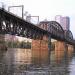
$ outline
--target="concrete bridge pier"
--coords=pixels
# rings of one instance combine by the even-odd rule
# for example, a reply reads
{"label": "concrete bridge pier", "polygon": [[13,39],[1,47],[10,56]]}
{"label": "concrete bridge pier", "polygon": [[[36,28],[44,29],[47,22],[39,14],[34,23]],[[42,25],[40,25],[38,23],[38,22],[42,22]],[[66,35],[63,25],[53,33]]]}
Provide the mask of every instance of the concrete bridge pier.
{"label": "concrete bridge pier", "polygon": [[63,59],[67,52],[67,46],[65,42],[61,41],[56,41],[55,44],[55,58],[57,62],[61,62],[62,58]]}
{"label": "concrete bridge pier", "polygon": [[70,57],[71,57],[74,50],[74,47],[72,45],[65,43],[67,42],[61,41],[56,41],[55,44],[55,58],[57,62],[61,62],[63,58],[67,61],[64,62],[67,62]]}
{"label": "concrete bridge pier", "polygon": [[43,40],[32,40],[32,63],[38,65],[36,64],[41,65],[48,65],[50,61],[50,45],[51,41],[49,36],[49,39],[47,36],[43,36]]}
{"label": "concrete bridge pier", "polygon": [[48,62],[50,65],[50,61],[51,49],[51,35],[49,35],[48,38]]}
{"label": "concrete bridge pier", "polygon": [[68,53],[68,57],[71,58],[73,53],[74,49],[73,45],[67,44],[68,48],[68,52],[66,53]]}

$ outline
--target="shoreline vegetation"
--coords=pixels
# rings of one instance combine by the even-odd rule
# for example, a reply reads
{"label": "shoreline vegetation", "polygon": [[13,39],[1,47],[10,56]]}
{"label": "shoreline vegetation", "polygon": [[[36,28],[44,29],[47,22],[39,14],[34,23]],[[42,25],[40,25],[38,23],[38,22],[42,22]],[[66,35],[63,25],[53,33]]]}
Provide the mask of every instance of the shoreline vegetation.
{"label": "shoreline vegetation", "polygon": [[27,42],[29,41],[25,42],[25,41],[20,42],[17,40],[18,41],[13,42],[15,41],[0,41],[0,50],[7,50],[7,48],[22,48],[25,49],[23,48],[27,49],[31,49],[31,42]]}

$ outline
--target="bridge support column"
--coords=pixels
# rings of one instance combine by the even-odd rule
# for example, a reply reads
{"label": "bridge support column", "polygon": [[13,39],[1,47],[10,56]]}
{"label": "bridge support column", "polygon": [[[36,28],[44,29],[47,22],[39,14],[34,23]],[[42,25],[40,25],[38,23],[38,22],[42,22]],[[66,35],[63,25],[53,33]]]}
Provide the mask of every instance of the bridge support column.
{"label": "bridge support column", "polygon": [[61,62],[62,58],[65,56],[65,52],[67,51],[67,46],[65,42],[61,41],[56,41],[55,44],[55,57],[57,61],[57,62]]}
{"label": "bridge support column", "polygon": [[74,47],[72,45],[68,44],[67,43],[68,48],[68,52],[66,53],[68,53],[68,57],[71,57],[74,50]]}
{"label": "bridge support column", "polygon": [[51,36],[49,34],[48,39],[48,62],[50,65],[50,61],[51,49]]}
{"label": "bridge support column", "polygon": [[43,65],[47,65],[48,63],[49,58],[47,57],[49,57],[48,46],[48,38],[45,36],[43,36],[43,40],[32,40],[32,63],[34,64]]}

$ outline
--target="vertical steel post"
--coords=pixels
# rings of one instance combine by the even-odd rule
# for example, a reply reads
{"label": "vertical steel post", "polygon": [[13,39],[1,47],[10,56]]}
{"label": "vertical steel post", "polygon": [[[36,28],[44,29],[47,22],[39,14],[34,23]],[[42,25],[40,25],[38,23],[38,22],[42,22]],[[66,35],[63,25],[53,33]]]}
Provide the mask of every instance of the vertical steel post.
{"label": "vertical steel post", "polygon": [[22,4],[22,20],[24,17],[23,13],[24,9],[24,6]]}

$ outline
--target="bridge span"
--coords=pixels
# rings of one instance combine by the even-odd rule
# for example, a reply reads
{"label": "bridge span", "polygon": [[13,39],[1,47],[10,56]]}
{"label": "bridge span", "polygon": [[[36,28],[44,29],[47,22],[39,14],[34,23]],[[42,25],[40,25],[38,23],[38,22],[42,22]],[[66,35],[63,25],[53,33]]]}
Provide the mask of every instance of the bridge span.
{"label": "bridge span", "polygon": [[69,31],[64,31],[60,24],[55,21],[40,22],[38,26],[37,24],[37,26],[31,23],[30,23],[19,17],[3,9],[0,9],[0,34],[8,34],[20,36],[32,39],[42,39],[44,35],[49,37],[49,36],[55,39],[59,40],[64,41],[70,44],[75,44],[75,39],[74,41],[73,36],[71,32],[72,31],[67,30]]}

